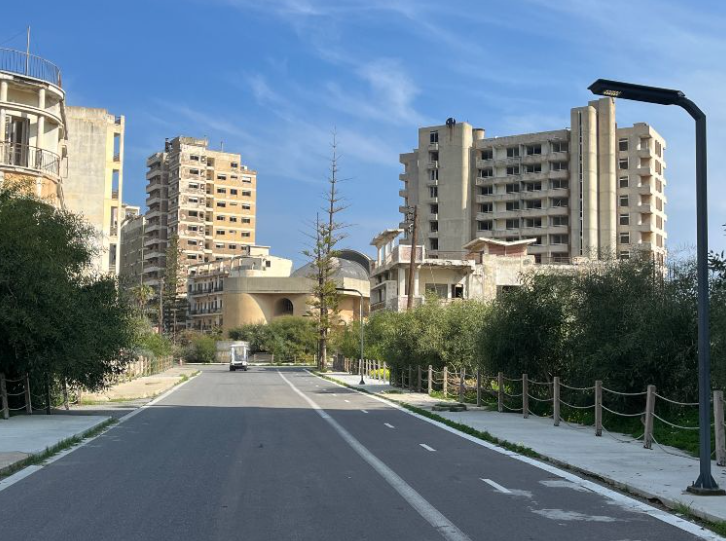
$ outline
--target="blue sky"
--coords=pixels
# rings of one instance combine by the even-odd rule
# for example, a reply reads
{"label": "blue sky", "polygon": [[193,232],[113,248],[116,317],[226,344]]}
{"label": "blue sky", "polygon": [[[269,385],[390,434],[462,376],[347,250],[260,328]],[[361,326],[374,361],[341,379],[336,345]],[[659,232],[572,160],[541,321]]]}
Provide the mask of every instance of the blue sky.
{"label": "blue sky", "polygon": [[[448,116],[485,128],[488,137],[568,127],[570,109],[593,99],[586,87],[600,77],[682,89],[709,114],[710,245],[713,249],[726,250],[726,168],[719,166],[726,144],[726,4],[718,1],[628,0],[494,0],[434,2],[425,0],[127,0],[123,2],[41,0],[4,5],[0,29],[0,46],[24,48],[24,35],[13,37],[30,23],[33,36],[32,51],[60,65],[69,104],[103,108],[126,117],[125,200],[144,205],[145,158],[163,145],[164,138],[181,134],[208,137],[213,145],[242,153],[243,162],[258,170],[258,243],[271,245],[275,254],[301,261],[307,227],[321,203],[327,171],[331,130],[337,127],[345,195],[350,205],[344,220],[352,224],[345,245],[369,252],[372,235],[399,222],[399,153],[410,151],[415,143],[418,126],[443,123]],[[668,247],[675,253],[687,252],[695,243],[694,148],[693,121],[678,108],[617,101],[618,124],[648,121],[667,139]]]}

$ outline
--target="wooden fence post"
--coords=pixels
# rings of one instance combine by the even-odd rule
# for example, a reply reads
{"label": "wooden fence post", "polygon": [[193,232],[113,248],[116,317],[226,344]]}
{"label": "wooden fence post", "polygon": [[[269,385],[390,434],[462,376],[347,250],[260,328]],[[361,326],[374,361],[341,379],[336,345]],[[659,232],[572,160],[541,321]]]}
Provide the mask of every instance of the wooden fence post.
{"label": "wooden fence post", "polygon": [[599,437],[602,436],[603,425],[602,422],[602,380],[596,380],[595,385],[595,435]]}
{"label": "wooden fence post", "polygon": [[433,370],[432,365],[428,365],[427,380],[427,387],[428,395],[430,396],[433,390]]}
{"label": "wooden fence post", "polygon": [[463,403],[465,399],[465,379],[466,373],[464,368],[463,367],[460,371],[459,394],[459,402]]}
{"label": "wooden fence post", "polygon": [[644,443],[644,448],[648,449],[652,449],[653,433],[653,429],[654,417],[653,417],[655,405],[655,398],[656,389],[655,385],[648,385],[647,390],[646,405],[645,420]]}
{"label": "wooden fence post", "polygon": [[32,407],[30,387],[29,379],[29,375],[26,373],[24,381],[24,393],[26,412],[30,415],[32,415]]}
{"label": "wooden fence post", "polygon": [[528,418],[529,413],[529,409],[528,405],[529,403],[528,388],[528,375],[523,373],[522,378],[522,406],[523,416],[525,419]]}
{"label": "wooden fence post", "polygon": [[69,410],[69,398],[68,393],[67,380],[64,378],[62,382],[62,387],[64,410]]}
{"label": "wooden fence post", "polygon": [[478,368],[476,371],[476,403],[477,407],[481,407],[481,376],[480,371]]}
{"label": "wooden fence post", "polygon": [[420,365],[418,365],[417,368],[417,392],[421,393],[422,391],[422,370]]}
{"label": "wooden fence post", "polygon": [[445,399],[447,397],[448,385],[448,371],[447,366],[443,366],[443,395]]}
{"label": "wooden fence post", "polygon": [[497,378],[498,388],[497,394],[498,408],[498,412],[503,412],[504,390],[504,380],[502,372],[498,372]]}
{"label": "wooden fence post", "polygon": [[553,412],[554,426],[559,426],[560,424],[560,377],[553,377]]}
{"label": "wooden fence post", "polygon": [[724,427],[724,394],[722,390],[713,391],[714,417],[715,435],[716,461],[718,466],[726,466],[726,439]]}
{"label": "wooden fence post", "polygon": [[7,393],[6,382],[6,378],[4,374],[0,373],[0,404],[2,409],[2,413],[3,419],[9,419],[9,409]]}

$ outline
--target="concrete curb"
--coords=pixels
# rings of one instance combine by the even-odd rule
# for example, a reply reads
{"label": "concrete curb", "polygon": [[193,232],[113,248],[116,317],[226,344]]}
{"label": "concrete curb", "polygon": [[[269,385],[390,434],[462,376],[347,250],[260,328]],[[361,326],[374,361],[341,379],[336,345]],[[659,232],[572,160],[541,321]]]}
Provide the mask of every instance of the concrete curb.
{"label": "concrete curb", "polygon": [[[626,495],[634,495],[647,500],[652,503],[659,503],[671,510],[675,510],[685,505],[684,502],[667,497],[660,496],[639,488],[631,486],[616,479],[561,460],[547,455],[533,448],[538,456],[535,460],[539,460],[553,465],[564,470],[571,471],[588,478],[594,479],[618,490]],[[326,378],[355,391],[371,395],[395,405],[400,403],[404,403],[409,406],[421,409],[425,408],[401,399],[406,393],[396,394],[396,398],[392,398],[383,392],[357,389],[346,382],[327,374],[310,373],[316,376]],[[712,524],[723,524],[723,519],[708,512],[689,507],[689,514]],[[518,445],[518,444],[496,435],[496,438],[510,445]],[[447,420],[441,422],[448,425],[451,421]],[[457,421],[458,424],[467,424]],[[476,428],[466,425],[476,430]]]}

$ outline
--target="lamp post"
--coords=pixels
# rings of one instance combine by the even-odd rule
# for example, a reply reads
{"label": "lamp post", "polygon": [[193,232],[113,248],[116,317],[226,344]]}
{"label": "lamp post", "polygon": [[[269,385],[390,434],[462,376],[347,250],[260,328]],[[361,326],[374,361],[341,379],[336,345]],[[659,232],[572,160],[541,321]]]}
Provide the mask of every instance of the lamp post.
{"label": "lamp post", "polygon": [[697,267],[698,293],[698,353],[699,375],[699,404],[700,474],[697,480],[686,489],[694,494],[711,495],[722,495],[726,492],[719,488],[711,473],[710,396],[710,349],[709,326],[707,206],[707,163],[706,114],[681,91],[599,79],[588,88],[594,94],[643,102],[679,106],[688,112],[695,121],[696,131]]}
{"label": "lamp post", "polygon": [[355,292],[360,296],[359,309],[360,337],[360,348],[359,371],[360,378],[359,385],[364,385],[365,383],[363,375],[363,368],[362,370],[364,351],[364,340],[363,315],[362,307],[364,298],[363,293],[356,289],[352,288],[336,287],[336,291],[351,292]]}

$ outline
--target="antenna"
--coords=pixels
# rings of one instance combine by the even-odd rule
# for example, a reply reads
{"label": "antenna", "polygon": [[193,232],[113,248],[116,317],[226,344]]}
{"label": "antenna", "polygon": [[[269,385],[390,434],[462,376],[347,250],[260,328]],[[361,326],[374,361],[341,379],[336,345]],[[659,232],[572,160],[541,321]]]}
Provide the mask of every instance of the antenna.
{"label": "antenna", "polygon": [[222,139],[220,142],[221,150],[221,152],[224,152],[224,142]]}
{"label": "antenna", "polygon": [[25,76],[29,75],[29,68],[30,46],[30,40],[31,28],[29,25],[27,28],[26,55],[25,72]]}

